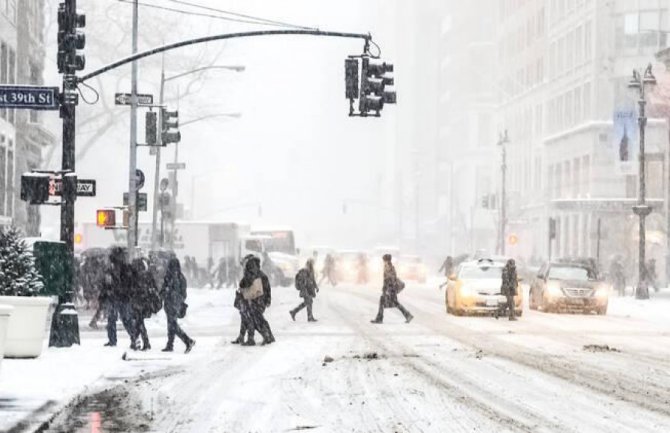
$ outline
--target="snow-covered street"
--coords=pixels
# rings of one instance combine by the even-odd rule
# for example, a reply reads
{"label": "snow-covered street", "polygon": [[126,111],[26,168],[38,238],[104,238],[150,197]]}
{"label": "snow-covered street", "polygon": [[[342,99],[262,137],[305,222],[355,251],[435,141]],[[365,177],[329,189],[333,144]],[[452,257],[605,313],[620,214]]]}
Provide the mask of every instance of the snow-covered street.
{"label": "snow-covered street", "polygon": [[[670,300],[659,298],[642,304],[631,299],[613,299],[608,316],[556,315],[525,310],[518,323],[484,317],[455,317],[444,313],[443,293],[432,286],[407,288],[400,299],[416,318],[407,325],[397,311],[387,310],[384,325],[372,324],[379,292],[371,287],[350,286],[324,287],[314,306],[319,323],[307,323],[303,311],[294,324],[287,311],[298,303],[294,288],[277,288],[268,316],[278,343],[264,347],[240,347],[228,343],[237,333],[238,322],[231,291],[189,290],[193,310],[183,326],[199,342],[191,356],[176,353],[165,357],[157,350],[165,338],[160,316],[153,319],[150,327],[154,350],[127,362],[108,363],[103,376],[86,388],[92,399],[81,398],[52,423],[49,432],[73,431],[232,432],[277,432],[309,429],[326,432],[469,432],[473,431],[580,432],[662,432],[670,430],[669,319],[663,312]],[[98,331],[84,333],[84,348],[110,354],[86,343],[103,341]],[[2,390],[6,378],[20,361],[4,360]]]}

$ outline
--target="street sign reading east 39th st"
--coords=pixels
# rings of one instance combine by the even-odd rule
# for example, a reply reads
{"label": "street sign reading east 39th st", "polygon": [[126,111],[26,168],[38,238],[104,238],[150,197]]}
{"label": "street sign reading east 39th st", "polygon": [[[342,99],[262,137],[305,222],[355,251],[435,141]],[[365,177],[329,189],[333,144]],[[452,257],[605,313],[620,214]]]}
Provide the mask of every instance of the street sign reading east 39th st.
{"label": "street sign reading east 39th st", "polygon": [[59,87],[27,86],[3,86],[0,86],[0,108],[13,108],[24,109],[47,110],[55,110],[59,109],[59,103],[58,99],[59,91]]}
{"label": "street sign reading east 39th st", "polygon": [[[115,105],[131,105],[131,101],[132,95],[128,93],[115,93]],[[149,94],[137,94],[138,105],[153,105],[153,95]]]}

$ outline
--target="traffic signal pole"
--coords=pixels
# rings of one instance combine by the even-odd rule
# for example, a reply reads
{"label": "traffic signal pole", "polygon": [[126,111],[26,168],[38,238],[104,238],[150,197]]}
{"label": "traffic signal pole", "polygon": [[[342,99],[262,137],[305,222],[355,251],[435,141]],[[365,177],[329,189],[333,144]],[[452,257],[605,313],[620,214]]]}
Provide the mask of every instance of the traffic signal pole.
{"label": "traffic signal pole", "polygon": [[[130,119],[130,147],[129,170],[129,191],[128,204],[129,216],[128,239],[128,253],[130,259],[134,258],[135,248],[138,244],[138,232],[137,181],[137,107],[138,109],[137,96],[138,66],[137,61],[133,61],[131,75],[131,96]],[[132,40],[132,51],[134,56],[138,50],[138,17],[139,7],[138,0],[134,0],[133,7]]]}

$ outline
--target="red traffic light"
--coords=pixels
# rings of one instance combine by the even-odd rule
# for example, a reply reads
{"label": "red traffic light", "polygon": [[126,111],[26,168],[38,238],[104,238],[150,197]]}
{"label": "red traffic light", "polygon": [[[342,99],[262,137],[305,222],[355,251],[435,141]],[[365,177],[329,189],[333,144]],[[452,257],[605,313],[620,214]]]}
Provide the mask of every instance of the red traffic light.
{"label": "red traffic light", "polygon": [[96,223],[98,227],[113,227],[116,225],[115,216],[115,211],[112,209],[101,209],[96,211]]}

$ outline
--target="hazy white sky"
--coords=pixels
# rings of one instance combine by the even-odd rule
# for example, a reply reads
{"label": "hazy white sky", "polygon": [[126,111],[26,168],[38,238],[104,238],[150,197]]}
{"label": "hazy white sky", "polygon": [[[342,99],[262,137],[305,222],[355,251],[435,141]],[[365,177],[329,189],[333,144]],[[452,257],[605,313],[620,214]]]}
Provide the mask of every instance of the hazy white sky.
{"label": "hazy white sky", "polygon": [[[393,228],[395,218],[392,213],[376,207],[382,189],[393,189],[388,154],[395,151],[396,107],[387,107],[381,119],[348,118],[348,103],[344,98],[343,62],[348,54],[361,54],[363,43],[357,40],[283,36],[271,38],[240,39],[227,42],[218,64],[239,64],[247,67],[243,74],[215,70],[205,73],[201,90],[180,101],[181,122],[210,113],[241,112],[241,119],[214,119],[183,128],[179,159],[188,165],[180,174],[180,197],[188,209],[194,201],[197,216],[202,219],[239,220],[295,226],[302,244],[332,244],[346,248],[370,237],[377,223]],[[332,30],[372,33],[387,60],[396,61],[396,18],[392,1],[260,0],[231,1],[197,0],[199,4]],[[129,126],[129,109],[119,107],[116,112],[122,121],[83,158],[77,161],[78,175],[98,179],[98,198],[80,199],[77,205],[77,221],[93,221],[95,208],[121,204],[122,192],[127,189]],[[250,25],[229,23],[203,18],[188,18],[141,9],[140,25],[154,30],[151,40],[163,37],[166,42],[211,34],[249,29]],[[88,71],[100,66],[100,49],[94,41],[120,29],[110,25],[102,13],[89,16],[86,32],[91,35],[87,48]],[[168,75],[181,73],[178,56],[200,53],[215,54],[222,46],[220,42],[206,47],[189,48],[166,55]],[[139,91],[157,95],[159,77],[154,64],[141,63]],[[97,7],[114,2],[113,17],[131,32],[130,5],[110,0],[94,0]],[[105,78],[106,92],[100,96],[112,104],[114,91],[130,91],[127,79],[119,82],[111,76]],[[153,179],[153,157],[149,157],[147,149],[140,149],[138,162],[148,178]],[[258,222],[256,206],[219,213],[215,211],[249,203],[261,203],[264,217]],[[177,80],[168,84],[168,97],[189,83]],[[45,210],[45,221],[58,225],[55,210]],[[100,103],[94,106],[80,104],[78,112],[103,110]],[[372,204],[349,204],[347,215],[342,215],[342,203],[346,200]],[[169,1],[146,0],[150,3],[183,8]],[[396,79],[401,80],[403,66],[396,62]],[[118,48],[129,55],[131,48],[129,38],[126,45]],[[79,7],[85,11],[92,1],[80,0]],[[163,154],[172,161],[174,145]],[[149,180],[144,190],[151,193],[152,187]],[[401,81],[396,87],[402,100]],[[140,220],[150,219],[150,213],[145,213]],[[144,141],[141,128],[138,141]]]}

